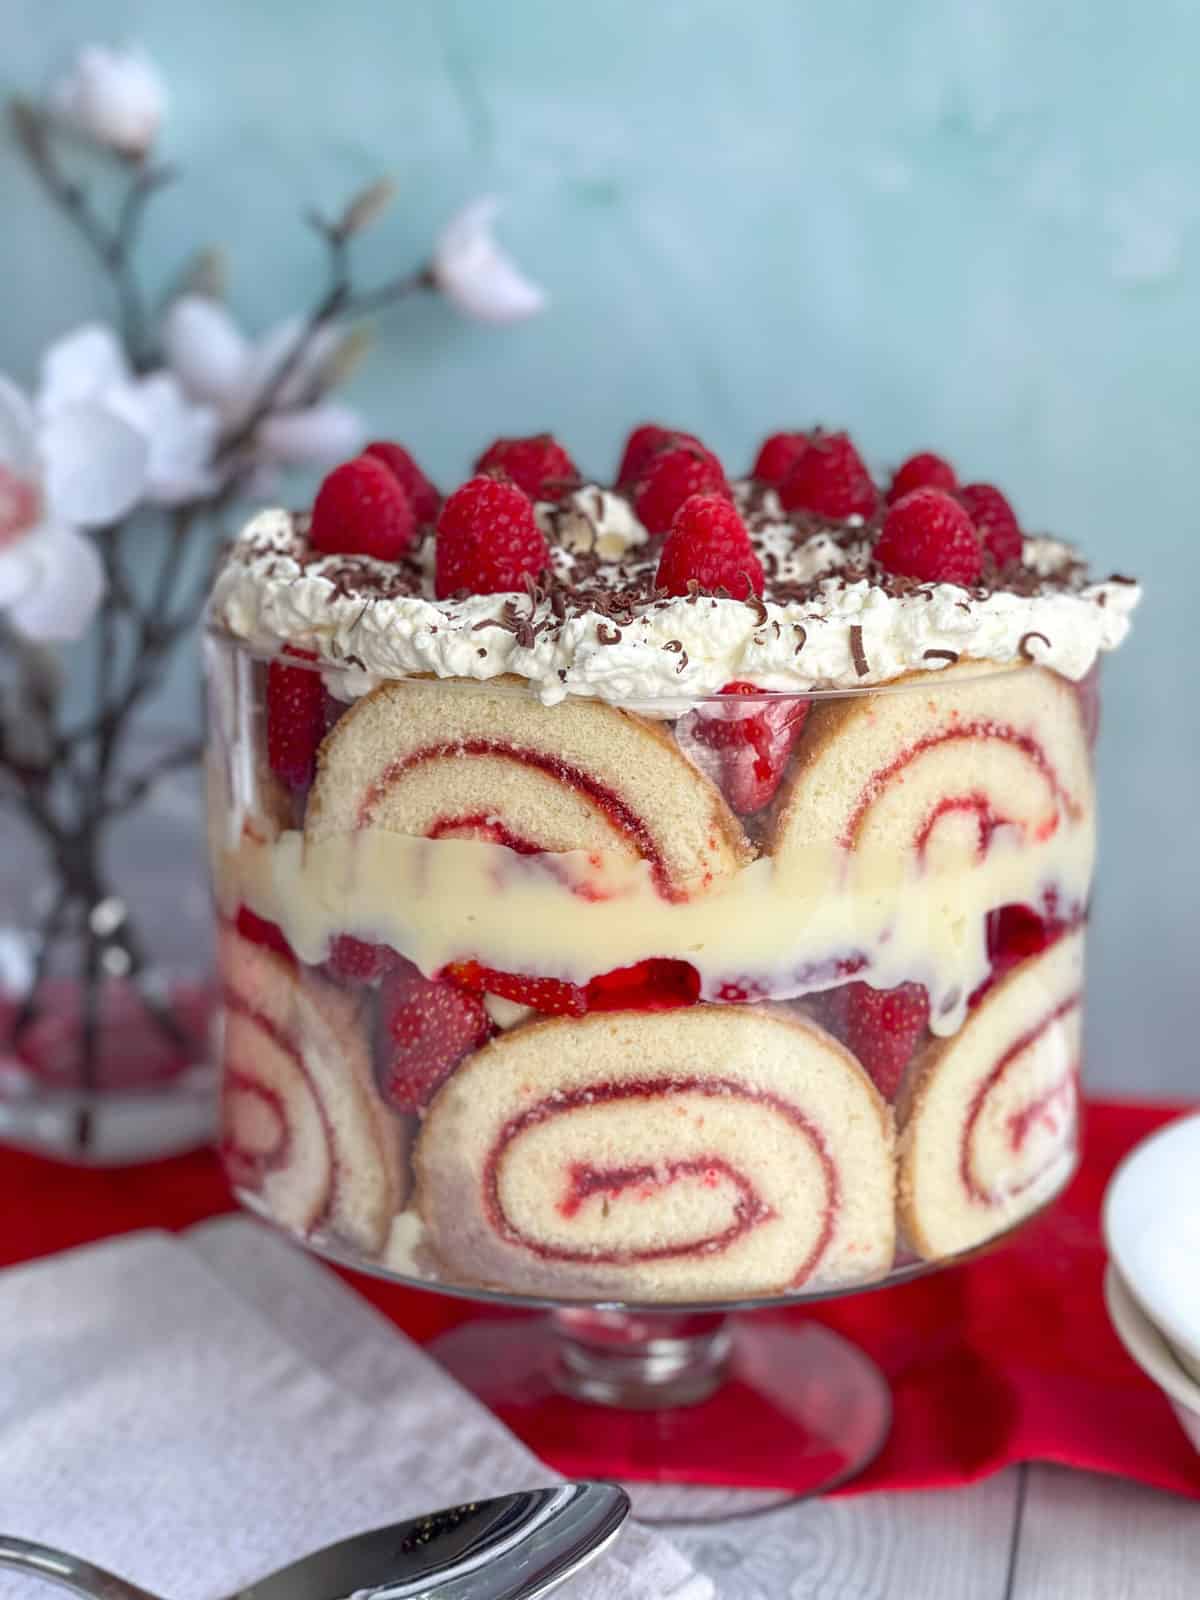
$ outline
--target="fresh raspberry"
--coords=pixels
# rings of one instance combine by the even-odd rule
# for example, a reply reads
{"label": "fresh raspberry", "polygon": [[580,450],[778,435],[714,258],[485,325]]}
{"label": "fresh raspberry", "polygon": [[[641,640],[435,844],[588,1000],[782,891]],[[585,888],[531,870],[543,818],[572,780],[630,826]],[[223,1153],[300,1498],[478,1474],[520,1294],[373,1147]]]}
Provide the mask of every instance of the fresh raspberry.
{"label": "fresh raspberry", "polygon": [[634,428],[626,440],[617,477],[618,486],[632,485],[641,477],[655,455],[678,437],[675,431],[654,423],[645,423]]}
{"label": "fresh raspberry", "polygon": [[720,495],[727,499],[731,498],[724,472],[714,456],[698,443],[690,441],[682,444],[675,444],[655,455],[638,483],[634,498],[634,508],[639,519],[650,533],[662,533],[671,528],[676,513],[686,500],[695,494]]}
{"label": "fresh raspberry", "polygon": [[922,985],[909,982],[889,990],[878,990],[865,983],[857,982],[846,986],[844,1017],[845,1042],[886,1100],[894,1101],[905,1069],[929,1021],[928,993]]}
{"label": "fresh raspberry", "polygon": [[377,1071],[382,1096],[397,1110],[411,1112],[422,1110],[448,1075],[463,1057],[481,1046],[491,1033],[491,1023],[481,999],[451,982],[425,979],[415,967],[397,956],[395,965],[381,983]]}
{"label": "fresh raspberry", "polygon": [[582,1016],[587,1008],[585,992],[582,987],[566,981],[550,978],[508,974],[486,967],[475,961],[453,963],[447,970],[447,975],[469,991],[490,993],[549,1015]]}
{"label": "fresh raspberry", "polygon": [[366,446],[363,453],[382,462],[394,476],[408,495],[417,524],[422,526],[435,522],[441,503],[441,496],[436,487],[424,473],[408,450],[400,444],[389,441],[373,441]]}
{"label": "fresh raspberry", "polygon": [[446,598],[461,590],[482,594],[520,591],[525,575],[535,577],[549,562],[547,542],[536,524],[532,501],[514,484],[479,475],[458,488],[445,502],[437,526],[435,587],[438,598]]}
{"label": "fresh raspberry", "polygon": [[772,434],[763,441],[751,470],[751,476],[760,481],[778,486],[791,472],[809,445],[809,435],[803,432],[791,431]]}
{"label": "fresh raspberry", "polygon": [[779,487],[780,499],[786,510],[803,510],[833,519],[845,519],[854,515],[868,517],[875,511],[878,501],[878,491],[860,455],[846,433],[814,433],[809,440],[809,448],[803,451]]}
{"label": "fresh raspberry", "polygon": [[724,586],[734,598],[745,600],[751,592],[761,596],[764,582],[762,567],[739,513],[728,500],[716,493],[696,493],[679,507],[661,552],[655,584],[672,595],[687,595],[692,581],[709,591]]}
{"label": "fresh raspberry", "polygon": [[921,452],[908,457],[896,471],[887,492],[888,503],[892,503],[917,488],[924,487],[937,488],[951,494],[957,489],[957,476],[952,466],[942,457],[932,452]]}
{"label": "fresh raspberry", "polygon": [[[320,673],[307,667],[292,667],[275,660],[268,666],[266,691],[267,752],[270,769],[284,782],[294,788],[302,788],[311,782],[318,748],[324,735],[326,722],[325,693]],[[287,646],[284,653],[307,660],[317,660],[313,653]]]}
{"label": "fresh raspberry", "polygon": [[276,924],[261,917],[244,904],[239,907],[235,920],[235,927],[238,934],[249,942],[271,950],[294,964],[297,960],[281,928]]}
{"label": "fresh raspberry", "polygon": [[314,502],[309,533],[310,548],[326,554],[340,553],[365,555],[384,561],[397,561],[409,550],[414,540],[418,522],[409,495],[391,469],[375,456],[364,454],[333,469],[322,482]]}
{"label": "fresh raspberry", "polygon": [[476,473],[492,472],[504,474],[534,500],[554,500],[579,479],[579,470],[563,447],[548,432],[537,435],[518,438],[499,438],[486,449],[475,464]]}
{"label": "fresh raspberry", "polygon": [[342,981],[354,983],[369,983],[381,978],[398,959],[395,952],[388,946],[368,942],[351,935],[341,934],[333,940],[325,965],[331,974]]}
{"label": "fresh raspberry", "polygon": [[890,506],[874,551],[875,560],[890,572],[928,582],[944,582],[969,587],[980,579],[983,561],[983,549],[969,515],[957,501],[939,489],[923,488],[912,491]]}
{"label": "fresh raspberry", "polygon": [[1013,508],[1001,491],[986,482],[964,485],[958,492],[958,499],[970,517],[984,546],[998,567],[1003,568],[1011,562],[1019,562],[1023,553],[1023,536]]}
{"label": "fresh raspberry", "polygon": [[650,958],[596,977],[589,981],[586,991],[588,1011],[633,1010],[667,1010],[695,1004],[699,1000],[700,980],[698,972],[690,963],[670,958]]}
{"label": "fresh raspberry", "polygon": [[711,705],[698,709],[688,729],[689,736],[715,754],[716,770],[712,775],[733,810],[747,816],[764,808],[774,796],[809,710],[809,701],[792,697],[768,698],[751,683],[734,682],[721,689],[722,696],[760,695],[756,705]]}

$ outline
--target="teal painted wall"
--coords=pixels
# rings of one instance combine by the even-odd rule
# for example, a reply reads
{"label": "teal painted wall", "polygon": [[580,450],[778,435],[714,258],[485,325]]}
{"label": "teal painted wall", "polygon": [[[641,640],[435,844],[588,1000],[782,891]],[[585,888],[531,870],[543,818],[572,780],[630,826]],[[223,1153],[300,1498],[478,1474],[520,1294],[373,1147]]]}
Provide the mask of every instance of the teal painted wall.
{"label": "teal painted wall", "polygon": [[[224,241],[233,252],[233,299],[253,325],[313,295],[321,262],[297,215],[310,202],[329,206],[383,168],[397,175],[401,199],[361,250],[366,274],[416,260],[437,224],[461,201],[488,187],[506,196],[505,239],[552,293],[552,310],[534,325],[493,331],[464,324],[441,306],[409,305],[389,318],[353,393],[378,427],[402,437],[447,478],[491,435],[553,425],[582,462],[606,467],[629,420],[657,414],[700,432],[736,467],[772,423],[847,423],[879,463],[931,444],[1009,489],[1027,521],[1084,541],[1100,564],[1144,573],[1151,589],[1133,640],[1109,672],[1104,794],[1106,854],[1096,940],[1096,1053],[1102,1075],[1134,1086],[1145,1071],[1200,1085],[1191,1000],[1200,884],[1196,819],[1200,729],[1190,677],[1200,570],[1196,513],[1200,312],[1200,125],[1191,66],[1200,51],[1200,8],[1186,0],[868,0],[564,4],[562,0],[348,0],[206,0],[206,4],[3,0],[3,87],[31,89],[83,38],[138,38],[165,69],[174,97],[166,144],[185,176],[152,213],[144,259],[162,281],[195,241]],[[1,145],[0,367],[27,376],[44,341],[67,323],[108,309],[104,289],[7,148]]]}

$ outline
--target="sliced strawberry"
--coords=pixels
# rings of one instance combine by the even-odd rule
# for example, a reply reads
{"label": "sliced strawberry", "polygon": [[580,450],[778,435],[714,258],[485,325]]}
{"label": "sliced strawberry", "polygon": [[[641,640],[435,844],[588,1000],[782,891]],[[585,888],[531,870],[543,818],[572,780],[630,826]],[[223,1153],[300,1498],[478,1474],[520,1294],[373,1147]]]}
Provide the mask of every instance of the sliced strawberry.
{"label": "sliced strawberry", "polygon": [[296,958],[281,928],[275,923],[261,917],[244,904],[239,907],[235,920],[236,932],[250,942],[271,950],[295,964]]}
{"label": "sliced strawberry", "polygon": [[548,1015],[582,1016],[588,1008],[584,988],[566,981],[552,978],[505,973],[484,966],[474,960],[452,964],[446,970],[446,975],[465,988],[476,993],[489,993]]}
{"label": "sliced strawberry", "polygon": [[459,1061],[484,1043],[493,1029],[482,1000],[453,982],[425,979],[414,965],[397,956],[381,987],[376,1068],[381,1094],[396,1110],[411,1112],[422,1110]]}
{"label": "sliced strawberry", "polygon": [[622,1009],[641,1010],[663,1010],[696,1004],[700,993],[700,975],[690,963],[668,958],[650,958],[596,977],[588,983],[586,993],[588,1011],[602,1011]]}
{"label": "sliced strawberry", "polygon": [[[267,751],[270,768],[282,781],[294,788],[303,788],[312,781],[317,751],[326,727],[325,692],[320,673],[305,667],[292,667],[276,660],[268,666],[266,692]],[[287,645],[284,653],[300,659],[316,661],[316,654]]]}
{"label": "sliced strawberry", "polygon": [[986,921],[987,950],[990,967],[988,975],[969,997],[968,1004],[973,1009],[995,984],[1020,962],[1045,950],[1065,931],[1070,924],[1058,915],[1057,896],[1049,895],[1041,913],[1031,906],[1013,903],[989,912]]}
{"label": "sliced strawberry", "polygon": [[[714,753],[716,765],[715,778],[730,806],[743,816],[760,810],[772,800],[809,711],[809,701],[792,697],[774,699],[761,698],[752,706],[738,704],[735,699],[727,706],[710,704],[697,710],[689,731],[697,742]],[[762,695],[760,690],[750,683],[734,682],[721,689],[722,696]]]}
{"label": "sliced strawberry", "polygon": [[370,983],[382,977],[399,958],[389,946],[367,942],[351,935],[341,934],[333,940],[325,965],[330,974],[340,980],[353,983]]}
{"label": "sliced strawberry", "polygon": [[865,983],[857,982],[845,987],[844,1035],[846,1044],[870,1076],[885,1099],[894,1101],[905,1069],[929,1022],[929,1001],[926,989],[917,983],[905,983],[889,990],[878,990]]}

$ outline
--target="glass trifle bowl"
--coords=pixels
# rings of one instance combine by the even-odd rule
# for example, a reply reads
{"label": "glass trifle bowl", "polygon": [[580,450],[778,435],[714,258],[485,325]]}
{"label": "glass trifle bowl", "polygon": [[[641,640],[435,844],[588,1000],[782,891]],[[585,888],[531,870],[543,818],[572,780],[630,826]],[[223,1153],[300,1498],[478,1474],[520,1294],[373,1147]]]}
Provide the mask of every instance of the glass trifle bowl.
{"label": "glass trifle bowl", "polygon": [[[521,593],[427,597],[419,552],[396,564],[320,550],[308,520],[275,517],[245,534],[217,588],[208,640],[210,833],[225,1001],[220,1149],[240,1201],[331,1259],[419,1287],[549,1312],[541,1323],[484,1316],[443,1337],[436,1353],[503,1415],[573,1400],[626,1410],[630,1451],[650,1477],[688,1481],[699,1429],[730,1427],[765,1487],[818,1490],[859,1470],[882,1445],[891,1415],[885,1382],[865,1356],[815,1322],[730,1316],[889,1284],[989,1246],[1052,1201],[1077,1164],[1084,938],[1094,858],[1097,671],[1055,671],[1048,629],[986,659],[940,644],[954,608],[987,610],[988,594],[929,584],[942,633],[918,635],[920,665],[877,675],[860,667],[876,640],[867,611],[840,629],[858,686],[769,687],[747,677],[684,688],[703,631],[736,625],[799,656],[823,622],[813,597],[873,580],[823,567],[818,589],[777,601],[690,586],[678,602],[652,584],[639,614],[625,551],[621,608],[598,598],[596,554],[576,611],[549,566]],[[645,615],[666,669],[652,685],[617,671],[587,686],[529,668],[538,640],[584,620],[604,654]],[[860,519],[837,531],[790,524],[794,542],[877,537]],[[396,621],[421,606],[421,636]],[[923,601],[892,585],[909,617]]]}

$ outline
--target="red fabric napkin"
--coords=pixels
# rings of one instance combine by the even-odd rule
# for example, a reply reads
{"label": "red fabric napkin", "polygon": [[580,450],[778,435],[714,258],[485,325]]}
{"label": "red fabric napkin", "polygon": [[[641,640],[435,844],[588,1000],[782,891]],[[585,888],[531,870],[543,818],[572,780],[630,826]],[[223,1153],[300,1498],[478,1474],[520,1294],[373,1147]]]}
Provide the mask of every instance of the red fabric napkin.
{"label": "red fabric napkin", "polygon": [[[944,1487],[975,1480],[1019,1460],[1042,1460],[1108,1473],[1200,1498],[1200,1464],[1159,1391],[1126,1356],[1108,1322],[1101,1294],[1104,1258],[1098,1219],[1103,1192],[1116,1163],[1136,1143],[1176,1113],[1172,1108],[1093,1102],[1088,1113],[1083,1168],[1062,1201],[996,1253],[901,1286],[804,1309],[758,1314],[783,1323],[816,1319],[851,1339],[876,1360],[891,1384],[896,1414],[889,1442],[875,1464],[843,1491]],[[10,1151],[0,1153],[0,1264],[11,1263],[147,1225],[180,1228],[232,1207],[214,1158],[207,1153],[116,1171],[89,1171]],[[578,1410],[566,1401],[502,1414],[536,1453],[566,1473],[635,1478],[655,1475],[639,1454],[643,1437],[622,1413],[592,1410],[586,1431],[578,1427]],[[662,1418],[663,1430],[677,1430],[694,1481],[788,1486],[787,1453],[761,1459],[752,1408],[734,1383],[702,1408]],[[483,1313],[469,1303],[344,1273],[353,1286],[420,1342]]]}

